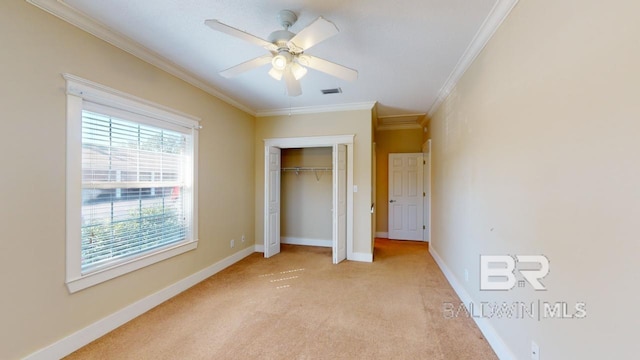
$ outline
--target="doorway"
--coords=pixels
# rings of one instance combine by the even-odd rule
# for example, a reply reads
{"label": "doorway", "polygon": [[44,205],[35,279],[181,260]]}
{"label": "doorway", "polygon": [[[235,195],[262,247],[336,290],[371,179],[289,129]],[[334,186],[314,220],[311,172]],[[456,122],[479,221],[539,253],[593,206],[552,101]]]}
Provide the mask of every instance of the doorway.
{"label": "doorway", "polygon": [[282,149],[332,147],[332,240],[332,246],[333,262],[337,264],[343,260],[352,258],[353,248],[353,135],[298,138],[282,138],[265,140],[265,163],[264,235],[264,257],[270,257],[280,253],[281,233],[281,176],[282,168],[281,157]]}

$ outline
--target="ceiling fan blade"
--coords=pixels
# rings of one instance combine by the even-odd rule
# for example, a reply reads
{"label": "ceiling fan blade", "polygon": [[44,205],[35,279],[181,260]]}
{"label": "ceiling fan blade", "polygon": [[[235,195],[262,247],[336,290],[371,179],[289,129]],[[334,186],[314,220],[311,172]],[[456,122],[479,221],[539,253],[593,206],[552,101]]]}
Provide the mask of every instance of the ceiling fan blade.
{"label": "ceiling fan blade", "polygon": [[220,72],[220,75],[226,78],[229,78],[237,76],[243,73],[253,69],[270,63],[272,59],[272,55],[263,55],[265,56],[258,57],[227,69]]}
{"label": "ceiling fan blade", "polygon": [[290,68],[288,68],[284,73],[284,78],[286,85],[287,90],[287,94],[290,96],[298,96],[302,94],[300,83],[298,80],[296,80]]}
{"label": "ceiling fan blade", "polygon": [[341,79],[349,81],[355,81],[358,77],[358,73],[357,71],[335,63],[316,57],[311,56],[306,54],[302,55],[298,58],[299,63],[310,68],[323,72]]}
{"label": "ceiling fan blade", "polygon": [[307,50],[313,46],[339,33],[339,31],[336,25],[322,17],[318,17],[315,21],[296,34],[287,44],[290,49],[297,53]]}
{"label": "ceiling fan blade", "polygon": [[212,29],[232,36],[240,39],[254,44],[262,47],[270,51],[277,51],[277,46],[265,40],[245,32],[222,23],[220,21],[213,19],[205,20],[204,24]]}

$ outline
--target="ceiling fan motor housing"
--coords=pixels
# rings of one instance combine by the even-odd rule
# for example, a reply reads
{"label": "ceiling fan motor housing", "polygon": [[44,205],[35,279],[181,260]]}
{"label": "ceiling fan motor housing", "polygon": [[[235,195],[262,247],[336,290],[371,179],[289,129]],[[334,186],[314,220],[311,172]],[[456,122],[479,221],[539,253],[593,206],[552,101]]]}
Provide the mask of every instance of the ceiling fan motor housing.
{"label": "ceiling fan motor housing", "polygon": [[278,47],[278,51],[280,54],[283,50],[290,51],[286,43],[293,38],[295,34],[287,30],[297,21],[297,15],[293,12],[289,10],[281,10],[278,14],[278,20],[283,28],[283,30],[277,30],[273,32],[269,35],[268,40],[269,41],[274,44]]}
{"label": "ceiling fan motor housing", "polygon": [[287,30],[277,30],[269,34],[268,41],[276,45],[280,49],[278,50],[284,49],[288,50],[287,42],[295,36],[295,34]]}

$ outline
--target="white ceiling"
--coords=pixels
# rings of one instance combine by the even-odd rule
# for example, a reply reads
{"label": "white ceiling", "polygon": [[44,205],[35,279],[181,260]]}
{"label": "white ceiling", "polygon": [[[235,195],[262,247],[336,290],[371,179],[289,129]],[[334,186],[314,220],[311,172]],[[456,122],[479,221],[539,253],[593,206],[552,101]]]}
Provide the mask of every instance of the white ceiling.
{"label": "white ceiling", "polygon": [[[134,53],[141,52],[154,58],[154,62],[173,68],[172,72],[246,110],[259,115],[279,109],[340,106],[376,101],[378,116],[386,118],[427,113],[448,91],[484,45],[517,0],[250,0],[112,0],[106,1],[84,0],[28,0],[52,12],[65,4],[94,21],[77,20],[79,13],[65,19],[83,28],[93,27],[93,33]],[[359,78],[352,83],[312,70],[301,80],[303,95],[296,97],[286,97],[283,82],[274,81],[267,73],[269,66],[258,68],[232,79],[222,78],[218,72],[255,57],[267,54],[266,50],[228,35],[214,31],[203,24],[205,19],[217,19],[224,23],[263,38],[280,28],[276,15],[282,9],[292,10],[300,17],[290,30],[295,34],[320,15],[338,25],[339,34],[311,48],[307,53],[359,70]],[[320,89],[342,88],[342,94],[322,95]],[[95,21],[104,26],[90,25]]]}

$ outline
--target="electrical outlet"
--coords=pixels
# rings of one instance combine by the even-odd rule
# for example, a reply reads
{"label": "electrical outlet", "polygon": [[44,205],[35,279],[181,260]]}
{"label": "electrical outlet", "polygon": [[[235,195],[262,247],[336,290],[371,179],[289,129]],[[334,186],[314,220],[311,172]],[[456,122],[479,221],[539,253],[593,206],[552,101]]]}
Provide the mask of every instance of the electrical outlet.
{"label": "electrical outlet", "polygon": [[539,360],[540,358],[539,354],[540,350],[538,345],[533,341],[531,343],[531,359],[534,360]]}
{"label": "electrical outlet", "polygon": [[230,247],[233,248],[234,248],[235,244],[235,240],[233,238],[230,242]]}
{"label": "electrical outlet", "polygon": [[467,268],[466,270],[465,268],[464,273],[465,282],[468,282],[469,280],[469,273]]}
{"label": "electrical outlet", "polygon": [[245,239],[245,235],[243,234],[241,238],[241,243],[243,243],[244,245]]}

